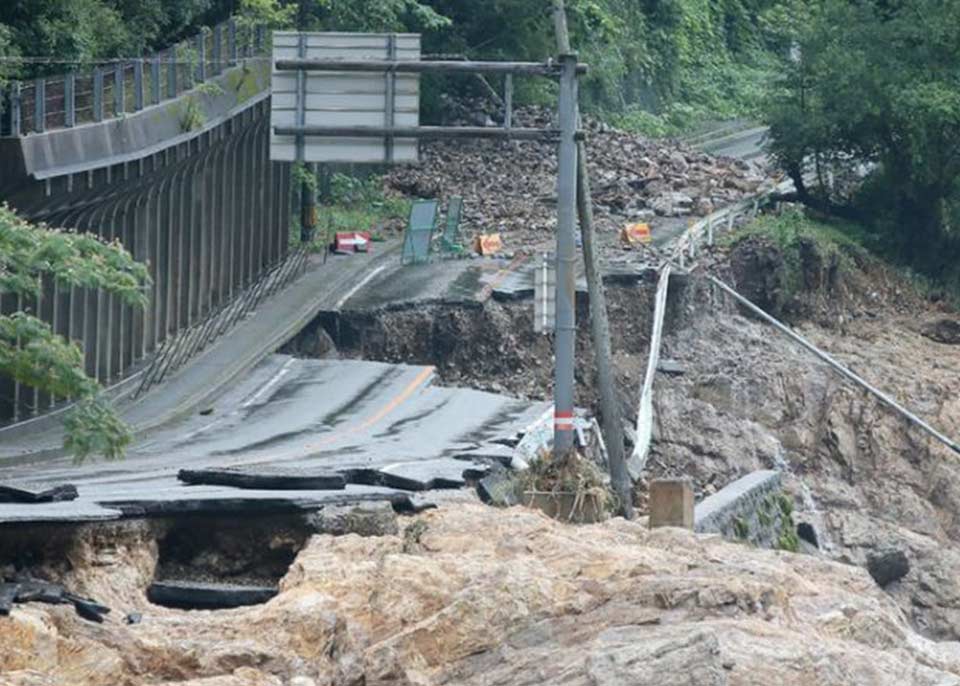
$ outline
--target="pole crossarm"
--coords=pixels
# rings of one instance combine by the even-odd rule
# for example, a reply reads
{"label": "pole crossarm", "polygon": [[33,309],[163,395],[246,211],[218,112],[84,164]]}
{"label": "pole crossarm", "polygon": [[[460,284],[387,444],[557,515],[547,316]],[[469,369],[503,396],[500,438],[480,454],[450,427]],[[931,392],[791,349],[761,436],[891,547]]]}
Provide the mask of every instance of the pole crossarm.
{"label": "pole crossarm", "polygon": [[[555,142],[560,139],[561,133],[559,129],[477,127],[447,127],[425,126],[418,127],[320,126],[274,126],[274,133],[279,136],[338,137],[369,138],[379,138],[390,136],[398,138],[437,139],[486,139],[531,140]],[[575,139],[581,140],[586,136],[582,130],[575,133]]]}
{"label": "pole crossarm", "polygon": [[[502,62],[480,61],[422,60],[372,60],[302,59],[289,58],[276,60],[274,66],[277,71],[311,71],[423,73],[437,72],[442,73],[485,73],[527,75],[560,78],[562,70],[561,64],[555,61],[539,62]],[[589,67],[585,64],[577,64],[576,71],[578,75],[585,74]]]}

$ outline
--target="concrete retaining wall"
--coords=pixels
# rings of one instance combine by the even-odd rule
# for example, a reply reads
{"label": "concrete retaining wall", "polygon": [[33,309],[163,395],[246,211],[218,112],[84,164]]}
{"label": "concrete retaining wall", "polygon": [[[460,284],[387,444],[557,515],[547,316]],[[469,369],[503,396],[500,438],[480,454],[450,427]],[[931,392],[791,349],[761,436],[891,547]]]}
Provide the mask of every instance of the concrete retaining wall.
{"label": "concrete retaining wall", "polygon": [[782,492],[781,473],[777,471],[764,470],[751,473],[730,484],[715,494],[704,499],[695,509],[695,530],[699,533],[718,533],[727,539],[748,542],[760,547],[796,550],[798,545],[792,514],[792,500]]}

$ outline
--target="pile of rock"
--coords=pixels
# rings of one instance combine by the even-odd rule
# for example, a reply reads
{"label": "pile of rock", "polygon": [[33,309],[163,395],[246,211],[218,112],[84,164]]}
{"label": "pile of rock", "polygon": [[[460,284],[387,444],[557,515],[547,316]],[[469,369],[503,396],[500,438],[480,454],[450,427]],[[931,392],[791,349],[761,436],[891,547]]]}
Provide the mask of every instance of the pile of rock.
{"label": "pile of rock", "polygon": [[[617,231],[626,222],[704,215],[754,192],[767,176],[757,163],[711,156],[676,143],[648,139],[588,120],[585,125],[588,133],[587,145],[597,226],[600,231]],[[556,223],[556,150],[552,143],[455,140],[423,144],[420,166],[395,168],[384,180],[388,190],[409,196],[447,198],[456,195],[465,197],[463,223],[467,234],[496,231],[535,243],[551,235]],[[523,127],[552,127],[551,116],[546,110],[532,108],[518,111],[515,125]]]}

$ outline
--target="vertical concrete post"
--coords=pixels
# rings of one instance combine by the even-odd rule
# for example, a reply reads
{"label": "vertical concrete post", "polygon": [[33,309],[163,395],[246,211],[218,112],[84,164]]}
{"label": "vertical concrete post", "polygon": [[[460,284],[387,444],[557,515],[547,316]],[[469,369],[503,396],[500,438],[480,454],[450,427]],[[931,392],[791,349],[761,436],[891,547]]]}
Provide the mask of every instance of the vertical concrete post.
{"label": "vertical concrete post", "polygon": [[576,176],[577,154],[575,136],[577,121],[577,88],[576,73],[577,59],[575,55],[560,55],[562,70],[560,79],[559,108],[560,140],[558,154],[558,205],[555,362],[554,409],[554,456],[563,459],[573,448],[574,433],[573,428],[575,343],[575,262]]}
{"label": "vertical concrete post", "polygon": [[694,526],[694,498],[692,485],[689,479],[658,479],[650,482],[649,491],[649,528],[666,527],[680,527],[692,530]]}

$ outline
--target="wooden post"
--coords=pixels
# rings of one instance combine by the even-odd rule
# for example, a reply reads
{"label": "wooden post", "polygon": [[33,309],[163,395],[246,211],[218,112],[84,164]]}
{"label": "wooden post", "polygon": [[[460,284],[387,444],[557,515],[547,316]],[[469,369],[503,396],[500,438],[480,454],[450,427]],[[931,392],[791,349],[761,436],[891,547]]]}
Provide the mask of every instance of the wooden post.
{"label": "wooden post", "polygon": [[[577,202],[589,294],[591,331],[594,347],[601,406],[604,441],[607,448],[613,489],[620,501],[620,513],[627,518],[633,518],[632,487],[624,456],[621,413],[616,391],[612,360],[608,315],[594,236],[593,212],[585,144],[581,140],[577,144]],[[554,21],[558,51],[562,55],[571,51],[564,4],[563,0],[554,0]]]}
{"label": "wooden post", "polygon": [[680,527],[692,530],[694,526],[694,497],[692,485],[689,479],[660,479],[651,481],[649,492],[649,528],[666,527]]}

